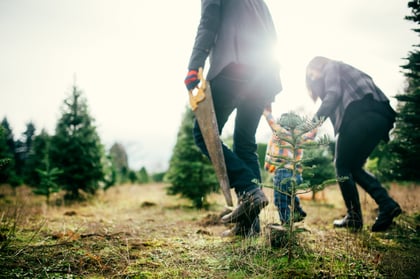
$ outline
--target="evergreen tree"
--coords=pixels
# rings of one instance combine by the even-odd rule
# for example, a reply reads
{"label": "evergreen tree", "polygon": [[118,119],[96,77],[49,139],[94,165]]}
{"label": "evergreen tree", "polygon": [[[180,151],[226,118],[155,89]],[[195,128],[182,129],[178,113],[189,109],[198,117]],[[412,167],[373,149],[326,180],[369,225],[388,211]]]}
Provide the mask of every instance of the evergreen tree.
{"label": "evergreen tree", "polygon": [[41,177],[40,173],[36,170],[38,169],[47,170],[47,162],[44,158],[49,158],[49,146],[51,139],[46,130],[44,128],[40,134],[34,137],[25,165],[25,183],[32,186],[40,185],[41,181]]}
{"label": "evergreen tree", "polygon": [[316,192],[321,189],[317,186],[320,185],[325,181],[330,179],[335,176],[335,169],[333,163],[333,159],[332,155],[327,146],[320,146],[317,148],[313,148],[305,150],[303,154],[303,158],[302,163],[305,167],[305,170],[302,174],[303,180],[308,182],[312,191],[312,199],[315,199]]}
{"label": "evergreen tree", "polygon": [[126,151],[123,145],[119,143],[114,143],[110,149],[109,153],[111,157],[112,163],[115,168],[117,175],[117,183],[122,184],[128,181],[129,179],[129,171],[128,156]]}
{"label": "evergreen tree", "polygon": [[257,148],[257,152],[259,164],[261,169],[263,168],[265,161],[265,155],[267,148],[267,143],[258,143]]}
{"label": "evergreen tree", "polygon": [[148,183],[149,181],[149,176],[145,167],[142,167],[139,172],[137,178],[138,182],[141,183]]}
{"label": "evergreen tree", "polygon": [[0,137],[1,137],[0,142],[0,158],[6,161],[2,161],[5,163],[0,169],[0,183],[6,183],[10,184],[14,189],[21,184],[21,180],[16,173],[16,158],[14,136],[12,130],[8,121],[6,117],[2,121],[0,126],[2,131]]}
{"label": "evergreen tree", "polygon": [[128,179],[131,184],[133,184],[137,182],[138,180],[138,176],[136,172],[137,171],[131,170],[129,170],[128,175]]}
{"label": "evergreen tree", "polygon": [[46,204],[49,204],[51,193],[55,193],[60,191],[60,186],[56,182],[60,174],[63,172],[57,168],[50,168],[49,147],[49,143],[48,141],[45,150],[43,164],[44,168],[36,168],[36,172],[39,174],[40,180],[39,184],[37,184],[33,192],[38,195],[42,195],[46,197]]}
{"label": "evergreen tree", "polygon": [[174,195],[178,194],[191,200],[196,208],[201,208],[205,206],[206,202],[206,196],[212,192],[219,190],[217,179],[212,165],[209,159],[202,154],[194,142],[192,131],[193,127],[193,113],[188,107],[184,114],[181,126],[177,136],[177,141],[172,154],[168,171],[165,176],[165,180],[171,183],[168,189],[168,194]]}
{"label": "evergreen tree", "polygon": [[6,135],[4,127],[0,124],[0,184],[5,183],[8,181],[8,177],[9,177],[8,173],[9,169],[9,165],[12,159],[11,158],[10,154],[9,149],[6,142]]}
{"label": "evergreen tree", "polygon": [[[391,163],[391,172],[387,175],[400,180],[420,181],[420,173],[418,170],[418,160],[420,157],[420,55],[419,46],[417,43],[407,57],[408,63],[402,66],[407,81],[407,85],[404,93],[396,96],[398,103],[397,112],[398,112],[396,124],[393,133],[393,138],[389,147],[393,155],[393,159]],[[420,31],[419,25],[420,21],[420,0],[413,0],[408,2],[408,7],[412,9],[412,14],[406,17],[407,20],[415,22],[418,25],[412,30],[418,34]]]}
{"label": "evergreen tree", "polygon": [[26,173],[30,170],[27,170],[27,162],[32,146],[35,136],[35,132],[36,130],[35,125],[31,122],[30,122],[26,124],[26,129],[22,136],[22,139],[15,142],[16,148],[16,171],[18,176],[22,177],[23,181],[27,180],[26,179]]}
{"label": "evergreen tree", "polygon": [[[303,157],[298,156],[300,149],[307,153],[307,150],[318,149],[322,146],[326,146],[330,143],[329,138],[325,136],[320,138],[316,141],[308,140],[307,134],[320,126],[323,122],[319,121],[311,121],[292,112],[278,119],[277,122],[282,129],[275,132],[277,137],[278,143],[282,149],[288,150],[292,156],[285,156],[281,154],[270,156],[274,159],[269,164],[282,168],[289,166],[293,176],[283,179],[280,184],[290,183],[289,191],[283,193],[281,188],[275,185],[261,185],[275,190],[289,196],[291,201],[290,220],[286,226],[287,238],[288,260],[290,264],[293,257],[293,252],[296,236],[296,231],[294,225],[295,204],[294,202],[297,191],[301,190],[306,191],[312,190],[317,191],[324,188],[327,185],[338,181],[329,177],[329,178],[320,182],[318,185],[311,185],[309,180],[304,180],[302,184],[297,184],[297,176],[301,167],[304,173],[313,168],[312,166],[308,167],[308,159],[303,159],[307,156],[305,152]],[[283,242],[281,239],[286,235],[279,236],[279,242]],[[273,241],[277,241],[275,237],[270,240],[274,245]]]}
{"label": "evergreen tree", "polygon": [[116,169],[114,165],[110,154],[106,155],[104,154],[102,158],[103,171],[104,175],[103,186],[103,190],[105,191],[116,184],[117,180],[117,173]]}
{"label": "evergreen tree", "polygon": [[56,127],[56,132],[51,141],[51,154],[52,168],[56,168],[63,171],[59,176],[58,181],[66,192],[66,199],[80,199],[79,189],[89,194],[94,194],[98,190],[100,182],[104,181],[103,163],[104,149],[99,137],[93,124],[94,120],[89,114],[87,103],[83,96],[82,92],[78,89],[76,85],[73,85],[71,95],[64,101],[61,118],[59,120]]}

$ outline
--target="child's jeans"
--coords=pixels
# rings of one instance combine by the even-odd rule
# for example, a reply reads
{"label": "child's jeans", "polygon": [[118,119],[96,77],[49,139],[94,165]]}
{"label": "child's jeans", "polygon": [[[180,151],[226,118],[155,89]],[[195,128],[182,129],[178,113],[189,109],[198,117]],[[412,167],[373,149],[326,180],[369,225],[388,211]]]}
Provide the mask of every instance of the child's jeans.
{"label": "child's jeans", "polygon": [[[276,170],[273,180],[274,186],[280,191],[274,190],[274,205],[278,208],[280,220],[283,223],[288,223],[290,216],[290,210],[289,206],[291,205],[291,198],[290,194],[291,182],[290,180],[283,183],[282,182],[284,179],[292,177],[293,171],[285,168],[281,168]],[[299,198],[295,195],[295,211],[299,211],[300,207],[300,202]],[[302,177],[299,173],[296,176],[296,185],[302,184]]]}

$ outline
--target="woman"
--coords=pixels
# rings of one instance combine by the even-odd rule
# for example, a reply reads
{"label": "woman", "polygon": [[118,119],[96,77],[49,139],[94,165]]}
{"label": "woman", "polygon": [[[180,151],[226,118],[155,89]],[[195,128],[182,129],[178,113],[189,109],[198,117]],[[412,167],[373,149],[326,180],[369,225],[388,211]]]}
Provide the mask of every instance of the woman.
{"label": "woman", "polygon": [[323,57],[315,57],[309,63],[306,70],[306,82],[309,94],[314,102],[320,97],[322,103],[314,118],[323,119],[329,118],[333,125],[335,134],[338,135],[336,144],[335,159],[336,173],[338,177],[347,177],[339,183],[340,188],[347,210],[347,214],[343,219],[334,221],[334,227],[345,227],[355,230],[360,230],[363,226],[362,213],[356,183],[360,185],[375,201],[379,207],[379,214],[371,229],[375,232],[385,230],[391,225],[394,218],[401,214],[401,207],[388,194],[381,184],[374,176],[363,169],[365,161],[381,140],[389,141],[388,133],[392,129],[396,113],[391,107],[388,99],[385,95],[374,83],[370,76],[348,64]]}

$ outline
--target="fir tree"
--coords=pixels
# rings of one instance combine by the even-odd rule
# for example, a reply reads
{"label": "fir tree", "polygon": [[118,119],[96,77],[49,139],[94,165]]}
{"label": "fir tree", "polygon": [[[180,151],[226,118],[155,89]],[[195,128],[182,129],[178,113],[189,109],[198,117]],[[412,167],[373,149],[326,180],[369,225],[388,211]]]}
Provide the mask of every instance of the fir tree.
{"label": "fir tree", "polygon": [[11,185],[14,189],[21,184],[21,180],[16,173],[16,157],[14,137],[12,130],[8,121],[5,116],[1,123],[0,128],[0,157],[3,161],[3,165],[0,169],[0,183],[7,183]]}
{"label": "fir tree", "polygon": [[[401,180],[420,181],[420,173],[418,170],[418,160],[420,157],[420,71],[420,55],[419,46],[417,43],[407,57],[407,64],[403,65],[402,68],[407,81],[407,85],[404,93],[396,96],[398,103],[397,111],[398,113],[395,128],[393,132],[393,138],[389,146],[393,156],[391,163],[389,177]],[[408,7],[412,9],[412,14],[404,18],[415,23],[417,27],[412,30],[418,34],[420,31],[419,25],[420,21],[420,0],[413,0],[408,2]]]}
{"label": "fir tree", "polygon": [[41,184],[41,178],[40,173],[35,169],[40,169],[44,170],[47,169],[47,162],[45,158],[49,157],[49,146],[51,138],[45,129],[43,129],[40,134],[35,137],[31,145],[31,148],[28,155],[25,165],[25,183],[31,186],[35,186]]}
{"label": "fir tree", "polygon": [[63,171],[59,176],[58,181],[66,192],[66,199],[80,199],[80,190],[89,194],[94,194],[99,188],[100,183],[104,181],[103,163],[104,153],[104,148],[96,131],[93,118],[89,115],[87,103],[82,93],[74,84],[71,94],[64,102],[61,118],[59,120],[56,127],[56,134],[52,137],[51,148],[51,156],[52,168],[56,168]]}
{"label": "fir tree", "polygon": [[317,148],[313,148],[306,150],[305,149],[304,158],[301,163],[305,166],[305,171],[302,173],[303,181],[308,181],[309,188],[312,190],[312,199],[315,200],[316,193],[320,190],[318,186],[322,184],[325,181],[330,179],[335,176],[335,170],[333,162],[333,157],[327,146],[321,146]]}
{"label": "fir tree", "polygon": [[56,182],[60,174],[63,172],[57,168],[50,168],[49,147],[49,143],[48,141],[45,148],[43,164],[44,168],[37,168],[36,171],[39,175],[40,179],[39,185],[38,183],[33,191],[36,195],[42,195],[46,197],[46,204],[49,204],[51,193],[55,193],[60,191],[60,186]]}
{"label": "fir tree", "polygon": [[[290,196],[291,203],[290,216],[290,220],[285,229],[278,231],[275,229],[270,230],[270,240],[273,245],[281,244],[288,247],[288,261],[291,262],[293,255],[293,248],[295,244],[296,236],[296,231],[294,226],[295,212],[295,206],[294,202],[296,195],[299,190],[308,192],[321,190],[327,185],[338,181],[332,178],[322,181],[317,185],[311,185],[309,181],[305,181],[301,184],[297,184],[297,177],[300,168],[305,172],[317,166],[307,166],[304,158],[299,158],[299,149],[306,150],[314,149],[324,145],[328,145],[330,141],[326,136],[320,138],[316,141],[307,140],[307,134],[320,126],[322,122],[317,120],[311,121],[292,112],[277,120],[277,124],[284,129],[275,132],[277,137],[280,148],[289,150],[292,156],[272,155],[273,160],[269,163],[279,168],[283,168],[289,165],[292,172],[292,177],[281,180],[281,184],[290,183],[290,187],[288,192],[281,192],[280,188],[274,185],[267,185],[261,184],[262,186],[270,188]],[[280,232],[280,234],[274,233],[272,232]]]}
{"label": "fir tree", "polygon": [[128,156],[125,148],[122,144],[118,143],[114,143],[111,147],[109,151],[111,157],[112,163],[115,168],[117,177],[117,183],[122,184],[128,181],[129,179],[129,171]]}
{"label": "fir tree", "polygon": [[17,157],[16,164],[17,173],[24,181],[28,180],[26,178],[27,174],[30,170],[28,165],[28,161],[30,154],[32,151],[32,147],[35,136],[36,129],[35,125],[31,122],[26,124],[26,129],[22,136],[22,140],[16,141],[16,159]]}
{"label": "fir tree", "polygon": [[172,184],[168,189],[168,193],[174,195],[178,194],[191,200],[196,208],[202,208],[206,203],[206,196],[209,194],[218,190],[218,182],[212,165],[209,159],[204,156],[195,144],[194,141],[192,132],[193,126],[193,112],[187,107],[177,138],[177,141],[172,154],[168,171],[165,176],[165,180],[170,182]]}
{"label": "fir tree", "polygon": [[142,167],[139,171],[137,177],[137,179],[139,183],[148,183],[149,181],[149,176],[147,171],[145,167]]}

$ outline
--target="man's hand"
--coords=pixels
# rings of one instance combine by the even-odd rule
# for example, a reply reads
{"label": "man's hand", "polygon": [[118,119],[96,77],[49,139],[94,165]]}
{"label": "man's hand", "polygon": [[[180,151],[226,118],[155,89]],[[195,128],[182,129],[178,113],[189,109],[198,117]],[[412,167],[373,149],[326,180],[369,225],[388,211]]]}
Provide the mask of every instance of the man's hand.
{"label": "man's hand", "polygon": [[194,89],[195,88],[196,88],[200,81],[198,78],[198,71],[196,70],[189,70],[189,71],[184,81],[185,84],[188,90],[189,91]]}

